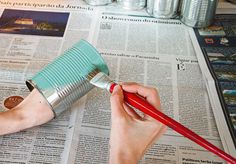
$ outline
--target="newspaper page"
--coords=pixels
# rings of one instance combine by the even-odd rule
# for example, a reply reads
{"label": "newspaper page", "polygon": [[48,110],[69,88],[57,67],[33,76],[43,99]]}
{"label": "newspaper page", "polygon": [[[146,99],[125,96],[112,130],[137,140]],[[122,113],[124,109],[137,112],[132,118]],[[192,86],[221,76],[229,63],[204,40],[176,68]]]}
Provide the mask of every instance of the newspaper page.
{"label": "newspaper page", "polygon": [[[50,3],[45,1],[21,3],[17,1],[0,1],[0,50],[1,54],[0,63],[0,78],[1,102],[10,95],[20,95],[24,97],[29,93],[25,85],[25,80],[31,77],[44,66],[49,63],[71,46],[82,38],[91,42],[103,56],[109,67],[111,78],[117,81],[133,81],[159,88],[163,112],[181,123],[206,139],[218,147],[223,149],[207,92],[192,43],[188,34],[189,29],[178,20],[160,20],[138,13],[134,15],[120,12],[114,13],[114,6],[103,8],[97,8],[78,3],[54,2]],[[77,102],[70,109],[57,118],[43,125],[12,134],[0,137],[0,163],[79,163],[83,164],[92,163],[96,164],[108,163],[109,151],[110,113],[109,92],[95,88]],[[172,164],[183,163],[225,163],[223,160],[172,130],[168,129],[165,135],[147,152],[139,163],[147,164],[154,163]],[[34,30],[36,29],[47,29],[45,30]],[[33,27],[29,29],[25,27]]]}
{"label": "newspaper page", "polygon": [[[100,52],[106,61],[110,69],[110,76],[117,81],[135,81],[147,85],[157,87],[160,93],[163,111],[169,116],[180,122],[204,137],[217,146],[222,148],[211,107],[203,80],[200,70],[188,33],[188,28],[177,20],[158,20],[150,17],[136,16],[128,16],[119,14],[105,13],[99,17],[96,27],[92,43]],[[108,163],[109,132],[110,128],[110,112],[109,95],[104,91],[95,88],[92,92],[88,93],[87,99],[84,110],[79,114],[77,127],[74,134],[73,140],[73,147],[70,154],[71,163]],[[214,155],[170,129],[167,132],[146,154],[140,163],[225,163]]]}
{"label": "newspaper page", "polygon": [[191,31],[192,40],[199,43],[194,44],[196,49],[202,71],[205,77],[208,88],[209,93],[213,110],[219,130],[222,141],[226,150],[233,155],[236,155],[236,89],[236,55],[236,14],[217,14],[213,25],[207,28]]}

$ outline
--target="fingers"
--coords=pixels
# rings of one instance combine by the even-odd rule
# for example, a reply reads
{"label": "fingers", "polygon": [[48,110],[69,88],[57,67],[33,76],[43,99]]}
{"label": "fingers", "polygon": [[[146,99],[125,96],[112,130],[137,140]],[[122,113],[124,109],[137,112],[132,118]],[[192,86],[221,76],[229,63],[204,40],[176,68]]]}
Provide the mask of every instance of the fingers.
{"label": "fingers", "polygon": [[147,120],[152,120],[150,121],[156,120],[149,116],[145,114],[143,118],[139,115],[131,108],[125,104],[124,99],[123,92],[122,89],[131,93],[136,93],[139,95],[143,97],[152,105],[158,110],[161,110],[160,98],[156,89],[151,87],[146,87],[136,83],[131,82],[127,83],[122,83],[122,88],[119,86],[117,86],[115,87],[111,97],[111,98],[112,118],[123,117],[129,118],[127,117],[133,118],[144,121]]}
{"label": "fingers", "polygon": [[125,104],[124,103],[124,108],[128,115],[133,118],[141,120],[143,118],[141,116],[134,111],[134,109],[133,109],[127,105]]}
{"label": "fingers", "polygon": [[123,105],[124,103],[124,99],[123,92],[120,86],[118,85],[117,84],[114,88],[114,89],[110,98],[111,107],[112,119],[115,118],[120,118],[125,117],[125,113]]}
{"label": "fingers", "polygon": [[113,91],[110,99],[111,103],[112,114],[112,118],[120,118],[124,117],[129,118],[141,119],[141,118],[132,108],[127,105],[124,101],[123,90],[122,92],[121,86],[117,85],[114,89]]}
{"label": "fingers", "polygon": [[143,97],[151,104],[159,110],[160,110],[161,105],[160,103],[160,99],[157,89],[150,87],[146,87],[136,83],[122,83],[122,89],[128,92],[135,93],[136,93]]}

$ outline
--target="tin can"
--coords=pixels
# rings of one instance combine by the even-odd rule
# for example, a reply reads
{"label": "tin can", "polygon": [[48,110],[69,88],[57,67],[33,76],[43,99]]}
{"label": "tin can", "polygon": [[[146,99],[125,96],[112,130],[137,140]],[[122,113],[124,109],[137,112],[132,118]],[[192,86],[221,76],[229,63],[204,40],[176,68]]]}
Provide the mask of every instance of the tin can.
{"label": "tin can", "polygon": [[143,9],[146,5],[146,0],[117,0],[117,5],[125,9],[132,10],[139,10]]}
{"label": "tin can", "polygon": [[181,21],[185,24],[192,27],[199,28],[207,27],[207,26],[211,25],[214,19],[215,14],[218,2],[218,0],[183,0],[182,5],[180,17]]}
{"label": "tin can", "polygon": [[152,16],[157,18],[161,18],[165,19],[172,18],[176,17],[178,12],[179,0],[147,0],[147,12]]}
{"label": "tin can", "polygon": [[96,6],[100,6],[105,5],[112,3],[112,0],[85,0],[86,3],[90,5]]}
{"label": "tin can", "polygon": [[83,96],[94,87],[84,76],[84,74],[91,71],[92,73],[94,67],[103,72],[108,74],[108,68],[106,64],[100,55],[93,46],[84,40],[82,40],[76,44],[40,71],[30,79],[26,81],[26,85],[30,90],[37,89],[44,97],[47,101],[53,112],[55,117],[67,109],[72,106],[73,103]]}

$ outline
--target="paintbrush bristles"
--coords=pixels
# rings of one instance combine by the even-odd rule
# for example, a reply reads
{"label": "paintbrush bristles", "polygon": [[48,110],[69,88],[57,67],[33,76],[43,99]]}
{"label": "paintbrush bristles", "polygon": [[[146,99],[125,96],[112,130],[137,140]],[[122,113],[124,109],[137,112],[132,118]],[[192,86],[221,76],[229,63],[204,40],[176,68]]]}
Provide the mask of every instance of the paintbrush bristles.
{"label": "paintbrush bristles", "polygon": [[98,70],[97,68],[95,69],[91,72],[88,73],[86,77],[86,79],[90,81],[90,80],[100,72],[100,70]]}

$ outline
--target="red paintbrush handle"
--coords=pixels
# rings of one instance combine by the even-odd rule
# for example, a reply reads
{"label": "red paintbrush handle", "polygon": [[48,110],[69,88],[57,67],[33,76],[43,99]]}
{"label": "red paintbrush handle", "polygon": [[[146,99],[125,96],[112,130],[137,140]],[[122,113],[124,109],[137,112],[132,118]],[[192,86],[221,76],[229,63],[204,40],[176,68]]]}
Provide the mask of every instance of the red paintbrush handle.
{"label": "red paintbrush handle", "polygon": [[[125,102],[126,102],[130,105],[138,109],[144,113],[150,116],[164,124],[171,128],[177,132],[188,138],[196,143],[201,146],[217,155],[223,159],[233,164],[236,164],[236,159],[223,151],[209,142],[192,131],[176,121],[164,114],[160,111],[147,102],[147,101],[136,94],[123,91],[124,95]],[[114,88],[117,84],[112,84],[110,88],[110,89],[111,94]]]}

